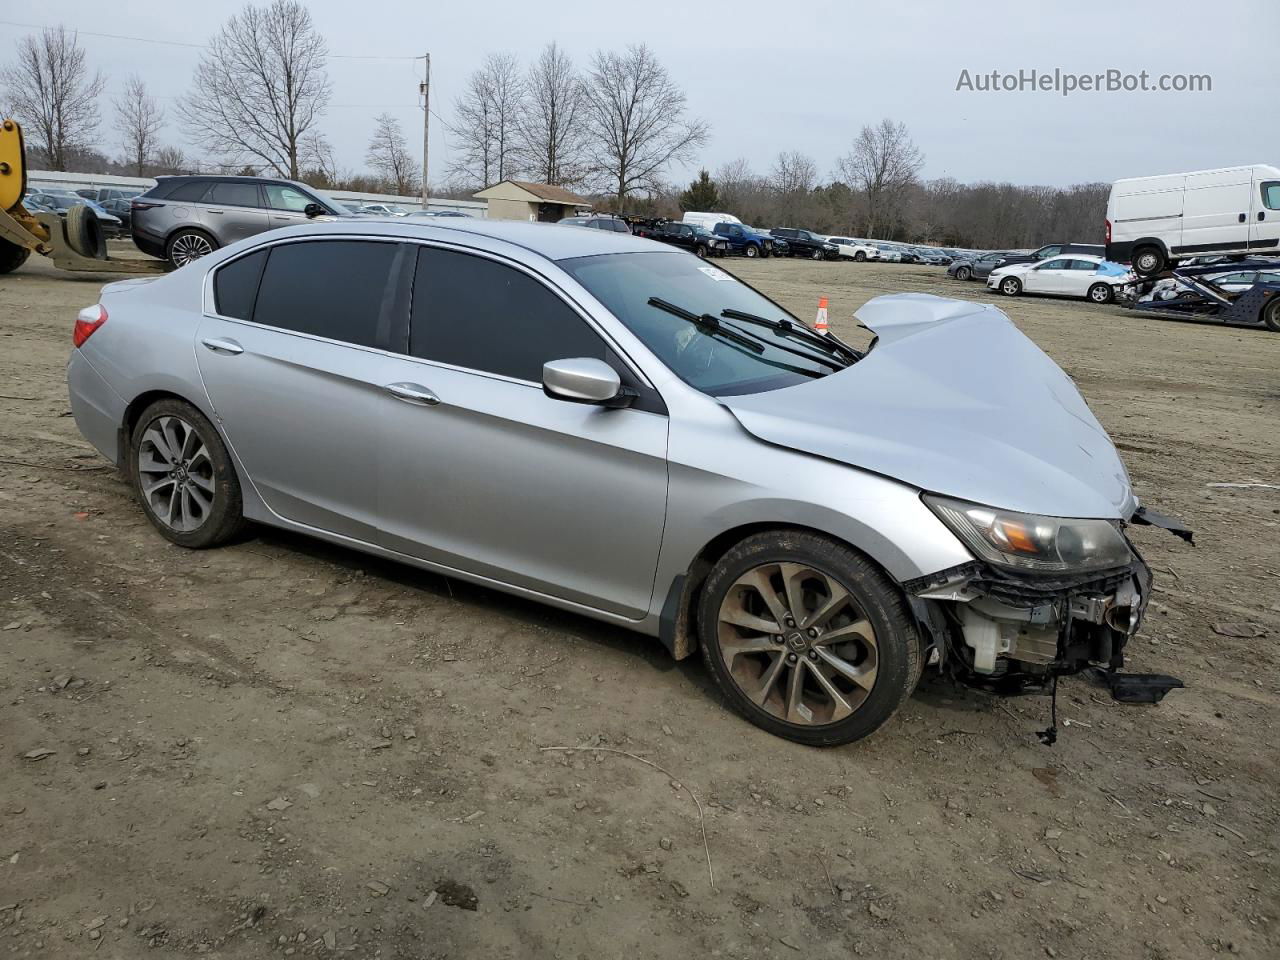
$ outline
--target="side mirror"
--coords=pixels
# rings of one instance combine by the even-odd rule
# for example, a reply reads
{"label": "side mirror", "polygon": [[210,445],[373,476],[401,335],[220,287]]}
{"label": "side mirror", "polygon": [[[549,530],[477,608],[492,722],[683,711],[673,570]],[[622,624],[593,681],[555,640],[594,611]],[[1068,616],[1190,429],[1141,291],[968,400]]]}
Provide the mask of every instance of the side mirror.
{"label": "side mirror", "polygon": [[594,358],[569,358],[545,363],[543,370],[543,391],[549,398],[570,402],[599,405],[612,408],[628,406],[635,398],[635,392],[623,387],[618,373],[602,360]]}
{"label": "side mirror", "polygon": [[325,215],[327,212],[323,206],[315,202],[311,202],[306,205],[303,210],[304,214],[307,218],[313,218]]}

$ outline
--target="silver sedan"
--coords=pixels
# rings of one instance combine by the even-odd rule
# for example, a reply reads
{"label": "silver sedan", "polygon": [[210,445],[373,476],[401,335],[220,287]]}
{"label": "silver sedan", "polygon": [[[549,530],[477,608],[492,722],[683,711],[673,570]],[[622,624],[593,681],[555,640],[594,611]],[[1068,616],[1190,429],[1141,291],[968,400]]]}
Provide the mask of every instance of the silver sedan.
{"label": "silver sedan", "polygon": [[926,666],[1003,691],[1043,686],[1092,662],[1116,666],[1149,597],[1150,573],[1124,536],[1127,522],[1145,522],[1117,451],[1066,375],[993,307],[922,295],[877,297],[856,314],[878,337],[867,353],[816,332],[725,270],[647,239],[547,224],[407,220],[313,223],[241,240],[161,278],[110,283],[77,320],[67,379],[79,430],[127,475],[149,520],[164,537],[189,549],[218,546],[253,520],[511,592],[655,636],[679,659],[699,651],[730,704],[759,727],[804,744],[848,743],[881,727],[911,694]]}

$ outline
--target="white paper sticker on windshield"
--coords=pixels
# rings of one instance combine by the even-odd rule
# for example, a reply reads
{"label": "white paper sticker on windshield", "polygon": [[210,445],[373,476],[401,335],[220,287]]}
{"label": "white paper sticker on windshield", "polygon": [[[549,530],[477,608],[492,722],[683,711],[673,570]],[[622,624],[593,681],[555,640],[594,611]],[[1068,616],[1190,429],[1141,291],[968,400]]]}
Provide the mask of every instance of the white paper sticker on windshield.
{"label": "white paper sticker on windshield", "polygon": [[699,271],[710,277],[712,279],[718,282],[723,281],[731,281],[736,279],[726,272],[715,267],[706,265],[698,267]]}

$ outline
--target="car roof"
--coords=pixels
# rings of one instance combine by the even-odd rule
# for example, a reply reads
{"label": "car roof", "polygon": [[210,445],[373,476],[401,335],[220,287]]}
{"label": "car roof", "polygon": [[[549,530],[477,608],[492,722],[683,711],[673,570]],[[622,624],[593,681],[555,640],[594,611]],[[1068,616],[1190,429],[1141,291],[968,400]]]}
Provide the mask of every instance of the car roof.
{"label": "car roof", "polygon": [[313,222],[293,228],[270,231],[271,238],[333,234],[444,240],[465,243],[467,239],[500,241],[517,246],[551,260],[563,260],[577,257],[626,252],[671,252],[668,246],[623,232],[594,230],[549,223],[468,218],[441,218],[369,217]]}

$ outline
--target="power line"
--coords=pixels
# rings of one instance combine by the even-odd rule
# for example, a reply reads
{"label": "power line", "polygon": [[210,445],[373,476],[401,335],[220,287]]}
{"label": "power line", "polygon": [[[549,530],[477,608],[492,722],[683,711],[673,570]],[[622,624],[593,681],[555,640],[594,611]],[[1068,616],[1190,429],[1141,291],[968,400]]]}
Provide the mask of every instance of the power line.
{"label": "power line", "polygon": [[[208,49],[208,45],[171,40],[96,32],[76,29],[72,32],[90,37],[165,45],[187,48]],[[406,61],[421,60],[423,57],[372,55],[326,54],[327,59],[373,60],[384,61]],[[0,25],[30,29],[51,29],[46,25],[0,20]]]}

